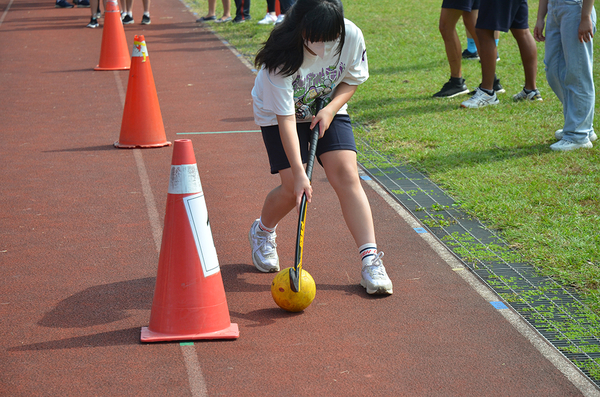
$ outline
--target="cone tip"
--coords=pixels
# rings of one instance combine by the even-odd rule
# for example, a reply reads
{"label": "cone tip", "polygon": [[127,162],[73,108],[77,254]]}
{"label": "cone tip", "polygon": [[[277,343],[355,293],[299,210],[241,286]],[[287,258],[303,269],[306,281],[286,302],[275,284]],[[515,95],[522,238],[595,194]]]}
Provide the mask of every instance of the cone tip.
{"label": "cone tip", "polygon": [[196,164],[196,161],[193,148],[192,141],[189,139],[179,139],[174,141],[174,145],[172,161],[172,165],[192,164]]}

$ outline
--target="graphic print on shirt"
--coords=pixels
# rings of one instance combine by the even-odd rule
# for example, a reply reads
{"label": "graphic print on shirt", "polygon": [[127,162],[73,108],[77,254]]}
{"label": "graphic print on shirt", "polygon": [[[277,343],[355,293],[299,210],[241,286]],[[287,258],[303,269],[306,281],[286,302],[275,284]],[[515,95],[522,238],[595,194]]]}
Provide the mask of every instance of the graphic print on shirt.
{"label": "graphic print on shirt", "polygon": [[299,74],[292,83],[296,113],[295,115],[297,120],[310,120],[314,114],[316,104],[315,101],[318,97],[324,98],[324,106],[331,102],[331,97],[325,97],[332,93],[338,81],[343,75],[347,65],[341,62],[337,65],[332,65],[323,69],[318,73],[310,73],[303,77]]}

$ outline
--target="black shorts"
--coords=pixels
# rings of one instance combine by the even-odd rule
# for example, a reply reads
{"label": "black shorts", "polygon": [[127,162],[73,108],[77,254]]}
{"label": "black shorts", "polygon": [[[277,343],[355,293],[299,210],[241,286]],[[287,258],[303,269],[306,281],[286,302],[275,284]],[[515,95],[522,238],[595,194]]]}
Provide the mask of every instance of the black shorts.
{"label": "black shorts", "polygon": [[443,0],[442,7],[443,8],[460,10],[470,12],[473,10],[479,10],[480,0]]}
{"label": "black shorts", "polygon": [[511,29],[528,29],[528,5],[527,0],[481,0],[481,5],[476,26],[476,28],[488,30],[495,30],[507,32]]}
{"label": "black shorts", "polygon": [[[346,150],[357,151],[349,115],[336,115],[322,138],[318,140],[316,156],[321,165],[319,157],[324,153],[337,150]],[[272,174],[276,174],[281,170],[291,168],[284,150],[279,131],[278,125],[273,126],[261,127],[263,139],[269,159],[270,166]],[[297,128],[302,159],[304,164],[308,160],[310,137],[311,136],[310,123],[304,122],[302,123],[297,123]]]}

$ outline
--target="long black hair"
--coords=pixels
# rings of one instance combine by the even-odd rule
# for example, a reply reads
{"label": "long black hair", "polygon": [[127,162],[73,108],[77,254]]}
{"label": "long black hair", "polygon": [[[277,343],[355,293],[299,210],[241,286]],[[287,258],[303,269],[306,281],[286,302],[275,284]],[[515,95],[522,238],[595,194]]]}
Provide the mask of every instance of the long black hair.
{"label": "long black hair", "polygon": [[296,0],[295,4],[288,10],[282,23],[275,27],[255,58],[255,65],[258,69],[263,65],[270,72],[278,72],[285,76],[289,76],[295,73],[302,65],[304,58],[304,41],[317,42],[336,41],[339,37],[339,44],[335,53],[340,54],[345,41],[345,25],[342,4],[340,0]]}

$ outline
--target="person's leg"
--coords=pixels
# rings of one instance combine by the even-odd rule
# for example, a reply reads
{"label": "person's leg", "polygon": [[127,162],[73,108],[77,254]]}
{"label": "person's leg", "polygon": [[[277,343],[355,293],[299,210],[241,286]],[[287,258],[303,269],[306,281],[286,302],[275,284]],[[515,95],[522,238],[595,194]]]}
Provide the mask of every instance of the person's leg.
{"label": "person's leg", "polygon": [[354,239],[360,255],[361,263],[361,284],[366,290],[368,294],[384,294],[388,295],[393,293],[393,285],[382,263],[383,252],[378,252],[376,241],[372,214],[369,202],[359,179],[355,152],[351,150],[335,150],[324,153],[320,157],[328,179],[338,198],[344,219],[349,230]]}
{"label": "person's leg", "polygon": [[497,54],[494,36],[494,30],[492,30],[477,28],[476,31],[479,43],[479,52],[482,71],[482,79],[481,88],[491,91],[493,90],[496,68],[496,56]]}
{"label": "person's leg", "polygon": [[91,19],[87,26],[89,28],[95,28],[99,26],[98,24],[97,17],[97,11],[99,4],[99,0],[90,0]]}
{"label": "person's leg", "polygon": [[261,213],[261,222],[267,227],[272,229],[276,227],[280,220],[295,208],[296,203],[295,199],[294,190],[293,175],[290,167],[279,171],[279,173],[281,184],[270,192],[265,199]]}
{"label": "person's leg", "polygon": [[461,62],[462,64],[461,45],[456,29],[456,25],[459,19],[462,15],[463,11],[455,9],[443,8],[441,10],[439,22],[439,30],[444,41],[445,49],[450,69],[451,77],[458,78],[462,77]]}
{"label": "person's leg", "polygon": [[345,222],[358,247],[368,243],[376,244],[372,214],[368,200],[360,182],[356,163],[356,152],[349,150],[337,150],[325,153],[320,156],[321,161],[326,172],[327,178],[337,195],[340,203]]}
{"label": "person's leg", "polygon": [[149,15],[150,0],[143,0],[143,6],[144,14]]}
{"label": "person's leg", "polygon": [[[578,28],[581,16],[580,8],[572,5],[566,5],[561,8],[561,16],[560,26],[562,49],[564,59],[558,75],[563,93],[562,101],[564,118],[563,137],[570,141],[582,144],[588,142],[589,136],[594,132],[593,127],[595,100],[595,90],[593,78],[593,41],[581,43],[578,37]],[[593,11],[591,20],[596,24],[596,15]]]}
{"label": "person's leg", "polygon": [[228,18],[231,16],[230,9],[230,0],[222,0],[223,10],[222,20],[223,19]]}
{"label": "person's leg", "polygon": [[510,29],[518,44],[525,75],[525,89],[530,90],[534,90],[538,87],[536,85],[537,63],[537,49],[535,41],[529,29]]}
{"label": "person's leg", "polygon": [[561,32],[560,19],[556,18],[556,14],[551,4],[549,4],[549,11],[547,15],[546,28],[546,37],[544,42],[545,48],[545,55],[544,59],[547,82],[559,100],[564,105],[564,90],[565,92],[564,81],[560,78],[564,73],[566,65]]}
{"label": "person's leg", "polygon": [[475,25],[477,21],[478,14],[478,10],[472,10],[471,12],[463,11],[462,13],[463,23],[465,27],[468,40],[470,39],[473,40],[475,45],[478,50],[479,44],[475,28]]}
{"label": "person's leg", "polygon": [[215,16],[216,12],[216,0],[208,0],[208,12],[206,16],[206,17],[210,17]]}

